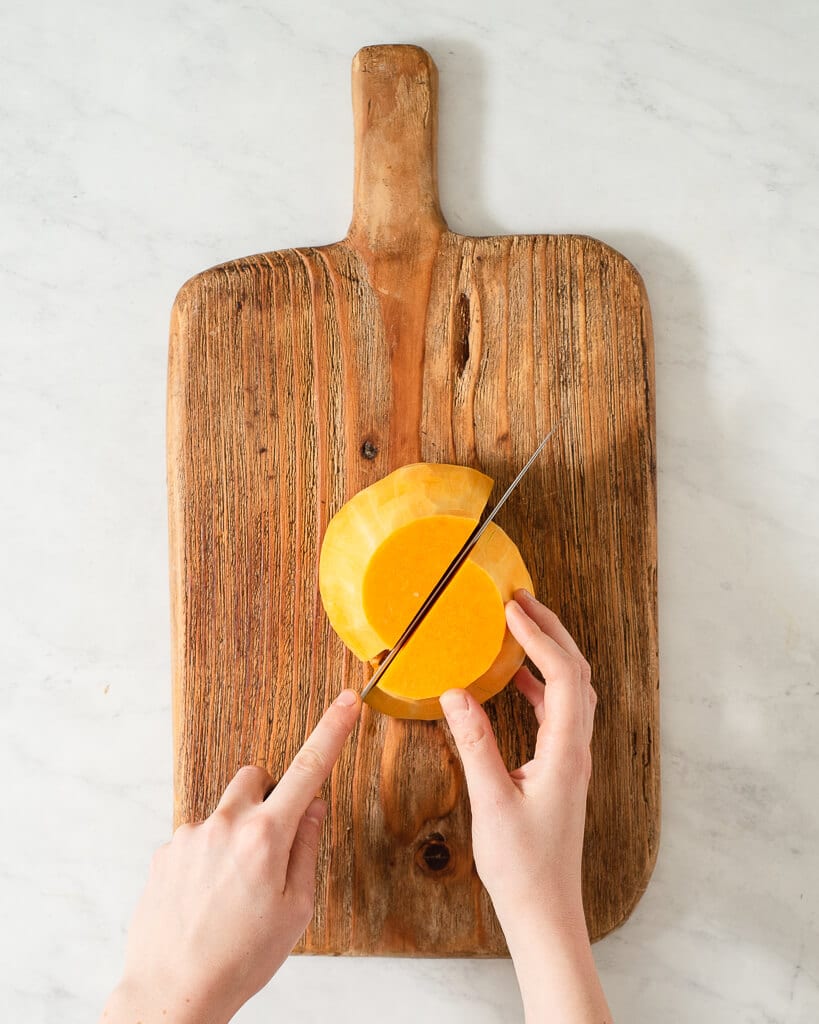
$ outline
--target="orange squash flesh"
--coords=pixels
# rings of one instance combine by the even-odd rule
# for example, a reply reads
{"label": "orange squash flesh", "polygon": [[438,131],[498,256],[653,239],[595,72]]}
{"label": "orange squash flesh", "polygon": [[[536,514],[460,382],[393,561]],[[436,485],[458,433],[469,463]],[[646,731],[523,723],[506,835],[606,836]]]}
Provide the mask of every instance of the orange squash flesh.
{"label": "orange squash flesh", "polygon": [[[445,687],[466,688],[490,668],[501,649],[505,630],[505,615],[500,593],[491,575],[471,558],[462,566],[389,669],[380,685],[393,695],[412,700],[438,696]],[[364,578],[363,599],[366,616],[382,640],[385,649],[392,648],[435,584],[476,525],[477,520],[454,516],[432,516],[412,521],[391,534],[374,553]]]}
{"label": "orange squash flesh", "polygon": [[[405,466],[358,493],[339,510],[328,525],[320,556],[319,585],[324,608],[337,635],[363,660],[376,664],[383,652],[391,648],[475,526],[492,488],[491,478],[465,467],[429,464]],[[367,699],[372,708],[396,717],[431,720],[443,717],[438,698],[447,688],[466,687],[481,702],[502,690],[524,659],[523,651],[505,627],[504,605],[521,586],[532,590],[532,581],[515,544],[494,522]]]}

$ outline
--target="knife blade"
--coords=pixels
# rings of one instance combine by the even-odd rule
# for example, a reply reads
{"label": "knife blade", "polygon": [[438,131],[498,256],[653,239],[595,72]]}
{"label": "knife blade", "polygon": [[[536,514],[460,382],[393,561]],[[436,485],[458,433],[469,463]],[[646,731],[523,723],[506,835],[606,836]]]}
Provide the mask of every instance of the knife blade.
{"label": "knife blade", "polygon": [[483,522],[479,522],[445,570],[404,631],[388,653],[362,691],[361,696],[363,701],[379,682],[389,667],[415,632],[449,583],[467,559],[485,531],[534,463],[548,442],[561,424],[559,420],[541,441],[533,453]]}

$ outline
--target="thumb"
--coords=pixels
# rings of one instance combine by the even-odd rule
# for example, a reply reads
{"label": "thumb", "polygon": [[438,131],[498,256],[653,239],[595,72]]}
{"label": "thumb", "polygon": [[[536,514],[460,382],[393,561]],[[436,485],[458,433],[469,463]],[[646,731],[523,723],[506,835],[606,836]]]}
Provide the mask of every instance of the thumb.
{"label": "thumb", "polygon": [[316,866],[321,829],[327,810],[326,801],[315,797],[300,820],[292,844],[286,879],[286,888],[296,893],[313,893],[316,882]]}
{"label": "thumb", "polygon": [[447,690],[439,699],[461,759],[472,805],[507,801],[517,789],[510,777],[499,752],[491,724],[484,710],[471,694],[464,690]]}

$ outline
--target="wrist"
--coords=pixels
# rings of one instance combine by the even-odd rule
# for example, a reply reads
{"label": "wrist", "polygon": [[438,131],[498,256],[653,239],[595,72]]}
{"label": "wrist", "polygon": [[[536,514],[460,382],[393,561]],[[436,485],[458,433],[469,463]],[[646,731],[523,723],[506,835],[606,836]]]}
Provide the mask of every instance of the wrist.
{"label": "wrist", "polygon": [[529,907],[501,921],[520,989],[527,1022],[576,1021],[611,1022],[611,1017],[599,982],[581,901],[572,902],[563,907],[550,906],[546,908]]}
{"label": "wrist", "polygon": [[550,938],[581,936],[588,943],[588,935],[581,891],[579,883],[562,888],[556,885],[544,886],[536,890],[520,893],[490,893],[497,916],[508,942],[515,942],[518,937],[528,946],[539,937]]}
{"label": "wrist", "polygon": [[590,955],[590,942],[582,902],[578,900],[559,905],[553,901],[540,905],[531,901],[525,906],[520,905],[511,911],[499,910],[498,916],[517,974],[539,978],[544,960],[559,953],[562,958],[585,958]]}
{"label": "wrist", "polygon": [[177,990],[158,981],[154,984],[143,979],[124,976],[111,994],[106,1004],[101,1024],[128,1024],[136,1019],[143,1024],[167,1024],[171,1021],[175,1024],[229,1024],[232,1014],[217,1005],[216,1000],[209,998],[208,994],[194,988]]}
{"label": "wrist", "polygon": [[514,949],[538,951],[545,947],[551,948],[555,943],[572,948],[591,946],[588,931],[582,906],[558,911],[551,907],[545,912],[534,908],[511,915],[498,916],[511,952]]}

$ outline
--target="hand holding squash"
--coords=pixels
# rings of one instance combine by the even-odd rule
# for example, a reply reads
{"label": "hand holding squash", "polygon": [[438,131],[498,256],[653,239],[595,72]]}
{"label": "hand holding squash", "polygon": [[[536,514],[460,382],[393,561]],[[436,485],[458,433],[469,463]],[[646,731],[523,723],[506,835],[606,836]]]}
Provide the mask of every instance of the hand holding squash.
{"label": "hand holding squash", "polygon": [[558,617],[523,590],[505,607],[509,629],[547,681],[544,686],[526,667],[516,673],[515,684],[532,705],[539,724],[534,758],[510,773],[502,761],[487,714],[472,695],[463,690],[449,690],[439,699],[462,759],[472,807],[473,848],[477,870],[491,897],[513,957],[528,1019],[566,1023],[612,1020],[594,968],[582,905],[581,866],[587,792],[591,771],[590,745],[596,701],[589,666]]}

